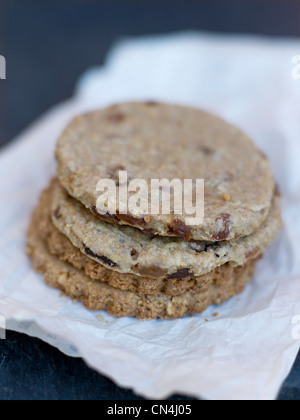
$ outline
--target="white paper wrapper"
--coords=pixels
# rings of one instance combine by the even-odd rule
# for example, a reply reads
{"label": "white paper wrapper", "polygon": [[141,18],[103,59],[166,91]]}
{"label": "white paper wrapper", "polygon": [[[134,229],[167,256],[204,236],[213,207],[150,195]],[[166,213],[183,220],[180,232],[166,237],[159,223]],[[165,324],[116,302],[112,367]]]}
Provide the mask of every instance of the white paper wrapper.
{"label": "white paper wrapper", "polygon": [[[299,350],[300,336],[300,279],[300,254],[299,250],[300,224],[299,214],[300,208],[300,82],[297,78],[297,68],[291,63],[294,56],[300,53],[300,42],[296,40],[269,40],[257,38],[214,36],[192,33],[124,41],[113,50],[104,68],[91,70],[82,78],[77,94],[73,99],[51,111],[19,137],[17,141],[0,154],[0,192],[1,200],[0,225],[0,315],[5,316],[7,327],[43,339],[69,355],[83,358],[92,368],[108,376],[121,386],[132,388],[137,394],[150,398],[165,398],[176,392],[209,399],[274,399],[291,368]],[[143,322],[132,319],[115,319],[104,313],[87,311],[80,303],[73,303],[59,292],[44,285],[43,278],[32,270],[30,262],[25,253],[26,231],[32,209],[37,203],[39,194],[55,173],[54,148],[58,136],[65,125],[77,113],[121,101],[134,99],[167,101],[199,107],[210,111],[237,125],[249,134],[270,159],[283,197],[282,203],[285,228],[258,266],[255,278],[241,295],[218,307],[209,308],[204,314],[173,321],[157,321]],[[103,315],[103,323],[96,317]]]}

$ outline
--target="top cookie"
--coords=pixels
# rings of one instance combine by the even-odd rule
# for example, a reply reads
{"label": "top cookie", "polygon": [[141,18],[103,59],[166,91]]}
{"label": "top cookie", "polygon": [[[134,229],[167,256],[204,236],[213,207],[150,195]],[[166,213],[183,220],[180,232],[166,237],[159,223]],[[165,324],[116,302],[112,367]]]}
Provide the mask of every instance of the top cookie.
{"label": "top cookie", "polygon": [[[217,241],[232,240],[249,235],[259,228],[269,213],[274,193],[274,182],[268,161],[248,137],[239,130],[216,117],[198,110],[176,106],[152,103],[126,103],[77,117],[67,127],[58,142],[56,151],[59,179],[68,192],[93,212],[93,214],[111,223],[133,226],[145,232],[165,236],[178,236],[188,241],[193,240]],[[172,199],[170,215],[159,214],[145,217],[131,214],[121,214],[118,202],[116,214],[100,215],[97,211],[97,200],[100,194],[97,190],[97,183],[103,179],[118,179],[119,171],[127,171],[129,181],[135,179],[142,179],[146,181],[150,191],[151,179],[190,180],[205,179],[205,216],[202,224],[188,227],[185,218],[191,216],[184,211],[181,215],[175,214]],[[120,186],[116,183],[118,192]]]}

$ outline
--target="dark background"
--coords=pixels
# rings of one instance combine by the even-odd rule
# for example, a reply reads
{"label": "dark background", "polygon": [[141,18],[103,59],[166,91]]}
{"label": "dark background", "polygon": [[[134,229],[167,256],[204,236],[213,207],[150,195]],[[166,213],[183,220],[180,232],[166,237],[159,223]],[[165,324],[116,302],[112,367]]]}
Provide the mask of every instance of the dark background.
{"label": "dark background", "polygon": [[[263,34],[269,36],[300,36],[300,1],[294,0],[107,0],[0,0],[0,54],[7,59],[7,80],[0,80],[0,147],[7,143],[50,107],[71,96],[78,77],[90,66],[101,64],[113,43],[121,37],[161,33],[180,30],[195,29],[223,33]],[[68,358],[55,349],[36,339],[12,332],[7,332],[7,339],[0,342],[0,399],[138,399],[132,392],[118,388],[111,381],[92,371],[80,360]],[[291,374],[284,385],[279,399],[300,400],[300,355]]]}

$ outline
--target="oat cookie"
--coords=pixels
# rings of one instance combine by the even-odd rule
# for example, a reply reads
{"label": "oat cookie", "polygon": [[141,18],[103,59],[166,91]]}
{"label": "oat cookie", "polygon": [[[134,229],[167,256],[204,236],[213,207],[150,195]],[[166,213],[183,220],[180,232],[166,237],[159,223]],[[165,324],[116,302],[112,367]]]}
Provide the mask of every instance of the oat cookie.
{"label": "oat cookie", "polygon": [[80,252],[78,248],[74,247],[70,240],[56,229],[51,221],[50,202],[51,192],[52,186],[41,194],[40,202],[33,215],[33,220],[32,224],[35,230],[38,230],[41,239],[45,241],[49,250],[52,254],[57,256],[63,261],[69,263],[76,268],[85,272],[86,275],[92,279],[105,282],[116,288],[123,290],[128,290],[139,293],[157,296],[161,293],[173,296],[177,296],[189,290],[198,290],[206,284],[215,283],[220,283],[221,279],[231,277],[233,270],[229,263],[225,264],[209,273],[199,277],[189,277],[174,279],[163,278],[165,279],[141,277],[131,274],[122,274],[108,269],[98,263]]}
{"label": "oat cookie", "polygon": [[107,223],[95,217],[76,200],[68,195],[56,179],[54,180],[51,191],[51,198],[52,220],[57,229],[71,240],[73,245],[90,258],[109,269],[121,273],[132,274],[143,277],[175,279],[182,278],[188,278],[204,275],[229,262],[235,265],[244,265],[250,257],[254,258],[264,253],[275,238],[281,226],[279,197],[275,195],[271,211],[267,219],[259,229],[251,235],[234,241],[213,242],[187,242],[179,238],[171,238],[146,235],[139,230],[128,226],[121,226]]}
{"label": "oat cookie", "polygon": [[97,215],[96,204],[99,195],[96,191],[96,185],[100,179],[117,179],[120,170],[127,171],[129,179],[145,179],[150,187],[150,179],[181,179],[205,179],[205,219],[203,224],[198,226],[186,226],[186,215],[162,215],[147,217],[139,217],[128,214],[105,215],[105,220],[111,223],[133,226],[147,233],[151,232],[160,236],[178,236],[188,241],[193,240],[218,241],[231,240],[251,234],[263,223],[269,212],[275,187],[269,163],[249,138],[236,128],[209,114],[195,109],[152,103],[126,103],[77,117],[67,127],[58,142],[56,153],[59,177],[62,184],[69,193]]}
{"label": "oat cookie", "polygon": [[213,304],[220,304],[231,297],[242,292],[247,282],[251,280],[257,262],[253,259],[242,267],[231,267],[231,273],[224,277],[219,277],[218,281],[204,286],[198,290],[188,291],[178,296],[170,296],[163,293],[157,296],[147,295],[116,289],[106,283],[90,279],[85,273],[62,261],[50,253],[45,242],[40,237],[33,219],[28,232],[27,254],[32,258],[34,269],[44,275],[46,283],[50,286],[61,290],[75,301],[81,301],[89,310],[106,310],[109,314],[119,317],[134,317],[145,320],[161,318],[166,319],[180,318],[188,314],[202,313],[207,307]]}

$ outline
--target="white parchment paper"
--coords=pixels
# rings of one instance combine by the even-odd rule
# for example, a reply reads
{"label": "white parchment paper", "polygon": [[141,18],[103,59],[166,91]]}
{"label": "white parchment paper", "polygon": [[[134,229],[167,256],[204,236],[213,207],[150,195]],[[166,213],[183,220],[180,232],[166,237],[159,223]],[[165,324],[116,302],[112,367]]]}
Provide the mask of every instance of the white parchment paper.
{"label": "white parchment paper", "polygon": [[[0,154],[0,315],[5,317],[7,327],[43,339],[69,355],[83,358],[89,366],[113,379],[120,386],[132,388],[137,394],[150,398],[165,398],[176,392],[209,399],[274,399],[291,368],[299,350],[300,332],[300,83],[294,57],[300,54],[300,42],[296,40],[269,39],[208,35],[196,33],[185,33],[161,37],[126,40],[117,45],[109,56],[105,67],[92,69],[82,79],[74,98],[50,111]],[[243,293],[220,306],[209,308],[204,314],[173,321],[157,321],[143,322],[132,319],[116,319],[103,312],[89,312],[79,303],[73,303],[57,291],[44,285],[43,278],[32,270],[30,262],[25,254],[26,230],[32,209],[37,203],[39,194],[55,173],[54,149],[58,135],[71,118],[78,113],[117,102],[134,99],[166,101],[195,106],[212,112],[237,125],[249,134],[270,159],[279,186],[283,196],[282,203],[285,228],[259,264],[255,277]],[[103,323],[96,317],[103,315]]]}

